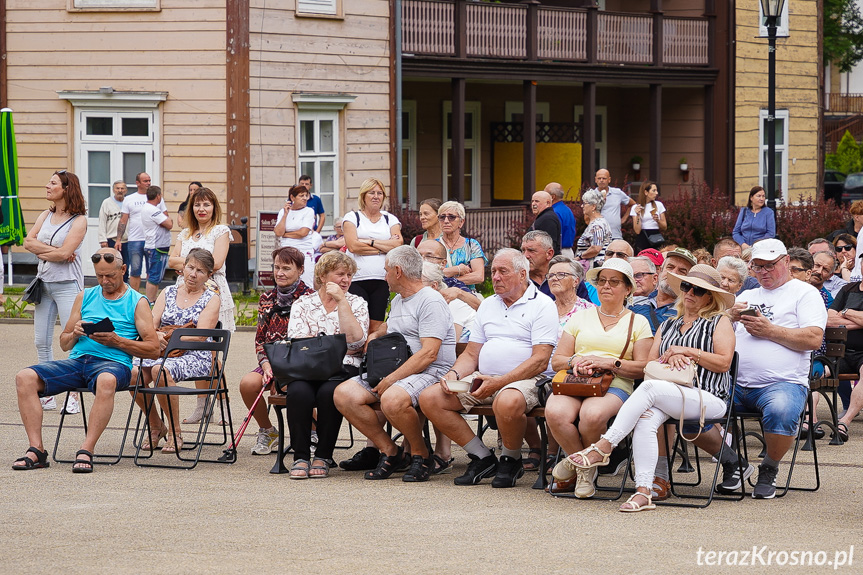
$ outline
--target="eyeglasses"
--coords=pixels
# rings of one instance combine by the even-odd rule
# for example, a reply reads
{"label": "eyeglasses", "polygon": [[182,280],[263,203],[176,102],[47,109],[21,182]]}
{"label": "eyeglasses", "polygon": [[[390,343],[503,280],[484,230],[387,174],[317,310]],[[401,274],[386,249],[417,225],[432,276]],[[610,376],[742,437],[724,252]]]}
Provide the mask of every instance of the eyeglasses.
{"label": "eyeglasses", "polygon": [[446,257],[441,257],[430,255],[426,255],[422,258],[426,261],[435,262],[439,262],[446,261]]}
{"label": "eyeglasses", "polygon": [[623,283],[623,280],[618,278],[609,278],[599,277],[595,280],[596,286],[603,286],[608,285],[613,288],[617,287]]}
{"label": "eyeglasses", "polygon": [[753,272],[758,273],[763,271],[770,272],[774,271],[777,262],[774,262],[763,265],[758,265],[750,262],[750,268]]}
{"label": "eyeglasses", "polygon": [[570,273],[566,272],[558,272],[554,273],[550,273],[545,276],[545,279],[549,281],[558,280],[562,280],[568,277],[575,277],[575,274]]}
{"label": "eyeglasses", "polygon": [[607,250],[606,253],[606,259],[613,258],[628,259],[629,255],[624,252],[619,252]]}
{"label": "eyeglasses", "polygon": [[641,280],[642,279],[646,276],[652,275],[656,275],[655,273],[649,272],[640,272],[634,274],[634,278],[637,280]]}
{"label": "eyeglasses", "polygon": [[103,259],[108,264],[112,263],[116,260],[123,261],[121,255],[116,255],[109,253],[96,253],[91,256],[91,261],[95,264],[99,262]]}
{"label": "eyeglasses", "polygon": [[682,281],[680,284],[680,288],[682,292],[688,292],[691,290],[696,297],[700,297],[706,294],[708,290],[701,287],[695,286],[688,282]]}
{"label": "eyeglasses", "polygon": [[443,214],[438,216],[440,220],[449,221],[453,221],[459,218],[459,216],[455,214]]}
{"label": "eyeglasses", "polygon": [[847,244],[849,245],[840,246],[836,246],[836,248],[835,248],[837,252],[848,251],[855,249],[854,245]]}
{"label": "eyeglasses", "polygon": [[804,273],[804,272],[808,273],[812,271],[807,269],[795,266],[790,266],[790,270],[794,273]]}

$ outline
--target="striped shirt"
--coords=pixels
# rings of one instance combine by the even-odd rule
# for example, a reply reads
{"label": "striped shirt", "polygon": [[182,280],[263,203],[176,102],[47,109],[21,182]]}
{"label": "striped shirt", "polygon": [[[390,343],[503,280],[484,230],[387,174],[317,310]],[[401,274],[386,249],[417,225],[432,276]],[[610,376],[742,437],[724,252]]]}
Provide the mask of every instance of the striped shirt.
{"label": "striped shirt", "polygon": [[[679,346],[700,349],[706,352],[713,353],[713,336],[717,325],[722,315],[717,314],[710,319],[706,319],[699,317],[685,333],[681,334],[680,329],[683,323],[683,318],[669,319],[660,324],[661,342],[659,352],[661,356],[670,346]],[[728,372],[718,373],[710,371],[699,365],[697,369],[699,387],[726,402],[729,397],[730,376]]]}

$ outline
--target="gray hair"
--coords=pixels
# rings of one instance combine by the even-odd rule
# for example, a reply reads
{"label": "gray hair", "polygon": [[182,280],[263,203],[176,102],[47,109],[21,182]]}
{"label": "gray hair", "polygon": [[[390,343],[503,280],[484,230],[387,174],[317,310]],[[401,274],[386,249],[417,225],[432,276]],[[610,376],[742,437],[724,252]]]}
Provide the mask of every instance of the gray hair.
{"label": "gray hair", "polygon": [[546,189],[545,191],[554,197],[562,200],[564,197],[564,191],[561,185],[551,186],[551,189]]}
{"label": "gray hair", "polygon": [[596,210],[601,212],[605,204],[605,199],[600,191],[592,189],[585,192],[582,196],[582,202],[590,204],[594,206]]}
{"label": "gray hair", "polygon": [[643,262],[646,263],[650,273],[655,274],[657,273],[657,269],[655,263],[647,257],[643,256],[632,257],[628,258],[628,262],[631,264],[635,261]]}
{"label": "gray hair", "polygon": [[807,245],[807,250],[813,246],[813,245],[826,244],[827,247],[823,250],[818,251],[828,251],[835,254],[836,250],[832,242],[824,238],[817,238],[810,241]]}
{"label": "gray hair", "polygon": [[741,282],[745,282],[748,276],[748,269],[746,263],[740,258],[733,256],[724,256],[718,261],[716,268],[718,270],[723,267],[726,267],[735,271],[739,276]]}
{"label": "gray hair", "polygon": [[532,230],[525,234],[522,239],[522,243],[529,241],[538,241],[546,250],[553,249],[553,241],[551,236],[546,232],[542,230]]}
{"label": "gray hair", "polygon": [[572,273],[576,278],[579,284],[585,280],[585,271],[583,266],[578,262],[573,260],[566,256],[559,255],[552,258],[549,263],[549,269],[555,265],[560,263],[569,264]]}
{"label": "gray hair", "polygon": [[495,254],[493,260],[495,260],[501,257],[509,258],[513,265],[514,271],[519,272],[523,271],[528,273],[529,269],[529,262],[525,256],[518,250],[511,248],[500,248]]}
{"label": "gray hair", "polygon": [[422,276],[423,260],[417,249],[408,245],[403,245],[395,248],[388,252],[385,259],[386,264],[390,267],[399,267],[407,278],[415,280],[421,280]]}
{"label": "gray hair", "polygon": [[437,283],[439,291],[447,287],[444,282],[444,278],[442,270],[439,265],[428,262],[423,262],[422,271],[422,279],[423,283],[430,284]]}
{"label": "gray hair", "polygon": [[118,184],[122,184],[126,185],[126,183],[121,179],[117,180],[112,183],[112,188]]}
{"label": "gray hair", "polygon": [[451,212],[455,212],[463,221],[466,216],[465,208],[461,203],[454,201],[448,201],[443,203],[438,210],[438,215],[445,213]]}
{"label": "gray hair", "polygon": [[813,261],[814,263],[814,257],[819,254],[825,254],[831,257],[833,262],[833,271],[835,271],[839,263],[837,256],[835,251],[826,250],[820,251],[812,255]]}

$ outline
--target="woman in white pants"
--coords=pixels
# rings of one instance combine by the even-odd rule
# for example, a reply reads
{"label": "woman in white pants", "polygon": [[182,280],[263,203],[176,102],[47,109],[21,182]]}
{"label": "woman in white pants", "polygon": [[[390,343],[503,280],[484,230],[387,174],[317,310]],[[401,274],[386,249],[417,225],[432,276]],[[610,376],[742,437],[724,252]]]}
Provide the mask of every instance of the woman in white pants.
{"label": "woman in white pants", "polygon": [[[710,266],[701,264],[693,267],[685,277],[670,273],[668,281],[678,295],[677,316],[662,323],[655,337],[649,358],[680,368],[695,362],[701,391],[660,380],[645,380],[622,406],[613,424],[595,444],[563,460],[555,468],[553,474],[557,480],[567,480],[575,476],[588,477],[591,468],[607,464],[611,450],[633,431],[633,455],[635,470],[636,492],[620,507],[620,511],[631,512],[656,509],[650,494],[659,452],[657,432],[667,419],[680,417],[682,409],[684,419],[698,419],[702,402],[705,410],[705,418],[719,418],[726,413],[730,381],[729,371],[734,352],[735,336],[731,322],[725,311],[734,304],[734,296],[720,288],[721,276]],[[686,398],[684,404],[681,389]]]}

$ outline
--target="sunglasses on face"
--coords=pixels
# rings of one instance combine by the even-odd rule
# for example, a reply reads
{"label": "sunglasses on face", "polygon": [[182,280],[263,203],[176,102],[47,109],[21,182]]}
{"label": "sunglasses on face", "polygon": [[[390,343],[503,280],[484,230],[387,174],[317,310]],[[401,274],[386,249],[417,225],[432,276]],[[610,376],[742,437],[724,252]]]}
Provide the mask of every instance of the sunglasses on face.
{"label": "sunglasses on face", "polygon": [[606,258],[615,258],[628,259],[628,254],[618,251],[613,251],[607,250],[606,253]]}
{"label": "sunglasses on face", "polygon": [[600,277],[595,280],[596,286],[603,286],[608,285],[613,288],[620,286],[623,281],[622,279],[614,278],[608,278]]}
{"label": "sunglasses on face", "polygon": [[836,246],[836,248],[835,248],[837,252],[847,251],[851,252],[850,251],[856,248],[852,245],[845,245],[843,246]]}
{"label": "sunglasses on face", "polygon": [[655,273],[649,272],[640,272],[634,274],[634,278],[638,280],[640,280],[647,276],[653,275],[657,275]]}
{"label": "sunglasses on face", "polygon": [[444,215],[439,215],[439,219],[441,220],[448,221],[453,221],[458,220],[459,216],[455,214],[442,214]]}
{"label": "sunglasses on face", "polygon": [[688,282],[682,281],[680,284],[681,291],[687,293],[691,291],[696,297],[700,297],[706,294],[708,290],[704,288],[692,285]]}
{"label": "sunglasses on face", "polygon": [[96,253],[91,256],[91,261],[95,264],[99,262],[103,259],[107,263],[112,263],[116,260],[123,261],[121,256],[116,256],[110,253]]}

